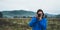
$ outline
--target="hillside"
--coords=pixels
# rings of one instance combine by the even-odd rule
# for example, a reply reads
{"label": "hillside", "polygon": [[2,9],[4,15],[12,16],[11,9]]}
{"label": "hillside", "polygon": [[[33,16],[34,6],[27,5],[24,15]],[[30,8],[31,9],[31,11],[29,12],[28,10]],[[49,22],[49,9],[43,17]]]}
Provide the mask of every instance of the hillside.
{"label": "hillside", "polygon": [[[21,16],[28,17],[32,17],[36,15],[36,12],[31,11],[19,10],[16,10],[12,11],[2,11],[3,15],[3,17],[8,18],[12,18],[17,16],[18,17],[23,17]],[[46,17],[56,17],[56,15],[54,15],[46,13],[44,14],[48,16]]]}

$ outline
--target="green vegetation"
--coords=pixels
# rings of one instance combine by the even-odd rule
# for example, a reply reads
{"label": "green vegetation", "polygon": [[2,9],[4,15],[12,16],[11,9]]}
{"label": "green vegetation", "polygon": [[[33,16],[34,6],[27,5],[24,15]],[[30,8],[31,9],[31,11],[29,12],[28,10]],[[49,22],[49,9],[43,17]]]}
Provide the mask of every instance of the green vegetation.
{"label": "green vegetation", "polygon": [[[0,19],[0,23],[1,22],[3,23],[1,24],[0,25],[0,30],[31,30],[31,27],[28,26],[28,22],[32,19],[30,18],[19,18],[9,19],[11,18],[7,19],[6,18],[4,19]],[[60,18],[47,18],[48,22],[47,30],[60,30]],[[2,20],[3,21],[1,21],[1,20]]]}

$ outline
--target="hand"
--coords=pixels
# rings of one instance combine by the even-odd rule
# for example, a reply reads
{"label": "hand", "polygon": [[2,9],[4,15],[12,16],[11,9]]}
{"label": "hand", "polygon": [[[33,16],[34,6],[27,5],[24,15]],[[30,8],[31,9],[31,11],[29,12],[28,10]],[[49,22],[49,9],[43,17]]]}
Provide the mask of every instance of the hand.
{"label": "hand", "polygon": [[39,19],[40,20],[42,20],[41,16]]}

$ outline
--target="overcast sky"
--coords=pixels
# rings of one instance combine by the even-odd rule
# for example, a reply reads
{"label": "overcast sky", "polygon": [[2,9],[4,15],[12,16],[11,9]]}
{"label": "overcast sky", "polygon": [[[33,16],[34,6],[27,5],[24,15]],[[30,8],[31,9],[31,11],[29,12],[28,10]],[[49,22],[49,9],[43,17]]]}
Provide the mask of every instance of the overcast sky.
{"label": "overcast sky", "polygon": [[32,11],[36,12],[38,8],[39,9],[44,9],[42,10],[46,13],[55,14],[60,14],[60,0],[0,0],[0,11],[7,11],[18,10],[23,9],[28,11]]}

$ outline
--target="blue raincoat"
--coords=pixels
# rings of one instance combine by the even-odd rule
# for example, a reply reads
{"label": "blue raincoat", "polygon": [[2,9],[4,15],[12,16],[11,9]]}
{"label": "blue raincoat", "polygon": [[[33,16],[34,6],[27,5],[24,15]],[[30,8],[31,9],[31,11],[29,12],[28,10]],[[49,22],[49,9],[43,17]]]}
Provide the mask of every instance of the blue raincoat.
{"label": "blue raincoat", "polygon": [[39,21],[36,17],[32,17],[31,21],[29,22],[29,26],[32,27],[32,30],[47,30],[47,19],[45,18],[41,18],[43,19]]}

